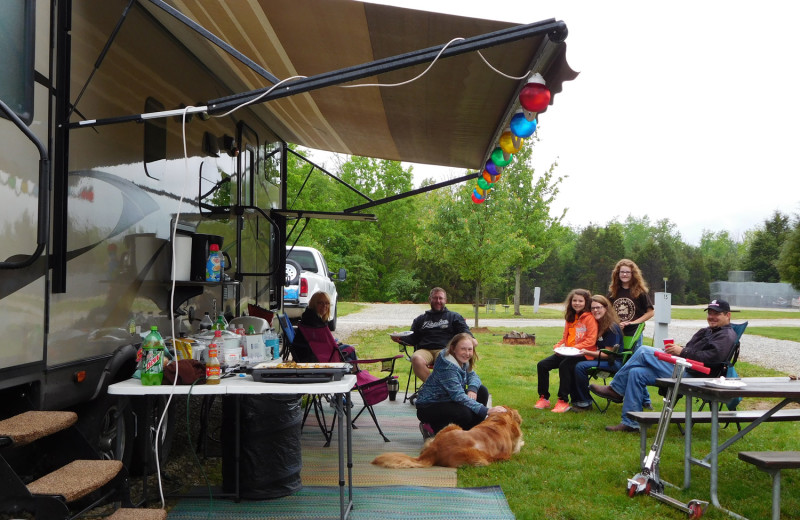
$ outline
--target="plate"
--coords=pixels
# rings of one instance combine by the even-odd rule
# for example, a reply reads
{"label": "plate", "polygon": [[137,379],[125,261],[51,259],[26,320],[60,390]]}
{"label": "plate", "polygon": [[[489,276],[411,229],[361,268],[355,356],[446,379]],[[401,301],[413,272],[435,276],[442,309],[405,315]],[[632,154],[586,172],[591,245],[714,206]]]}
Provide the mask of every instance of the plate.
{"label": "plate", "polygon": [[576,348],[572,347],[561,346],[554,349],[555,352],[563,356],[576,356],[580,355],[580,350]]}
{"label": "plate", "polygon": [[704,382],[706,386],[725,389],[740,388],[746,386],[744,382],[739,380],[721,379],[712,379]]}
{"label": "plate", "polygon": [[400,338],[409,336],[413,334],[413,331],[401,331],[403,332],[398,332],[390,333],[390,336],[396,338]]}

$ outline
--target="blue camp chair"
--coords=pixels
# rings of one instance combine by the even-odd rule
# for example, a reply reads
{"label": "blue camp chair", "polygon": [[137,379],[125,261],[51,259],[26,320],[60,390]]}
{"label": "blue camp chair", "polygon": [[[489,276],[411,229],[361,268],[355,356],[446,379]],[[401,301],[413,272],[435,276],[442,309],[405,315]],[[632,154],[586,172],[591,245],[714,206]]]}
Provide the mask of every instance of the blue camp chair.
{"label": "blue camp chair", "polygon": [[[623,336],[623,344],[621,350],[617,351],[606,349],[600,351],[608,356],[610,360],[621,360],[621,366],[624,365],[633,353],[633,347],[644,332],[645,324],[641,322],[632,336]],[[612,378],[618,369],[603,368],[597,367],[590,367],[587,372],[589,379],[602,380],[604,385],[607,384],[606,380]],[[601,413],[604,413],[610,405],[611,401],[606,399],[605,406],[601,407],[594,395],[590,394],[594,404]]]}

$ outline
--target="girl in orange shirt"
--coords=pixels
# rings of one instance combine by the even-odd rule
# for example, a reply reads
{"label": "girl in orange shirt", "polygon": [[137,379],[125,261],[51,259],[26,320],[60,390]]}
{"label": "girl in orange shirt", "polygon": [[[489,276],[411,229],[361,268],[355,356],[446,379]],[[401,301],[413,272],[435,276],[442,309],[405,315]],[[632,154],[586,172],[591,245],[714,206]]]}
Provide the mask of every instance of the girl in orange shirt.
{"label": "girl in orange shirt", "polygon": [[570,410],[569,398],[570,394],[574,394],[574,370],[577,363],[590,358],[580,353],[582,349],[593,351],[597,350],[596,344],[597,336],[597,323],[590,312],[591,296],[590,292],[584,289],[574,289],[568,295],[565,302],[566,311],[564,332],[561,340],[553,346],[554,354],[540,361],[537,365],[539,399],[535,405],[536,409],[545,409],[550,407],[549,372],[557,367],[559,371],[559,379],[558,400],[552,411],[556,413],[562,413]]}

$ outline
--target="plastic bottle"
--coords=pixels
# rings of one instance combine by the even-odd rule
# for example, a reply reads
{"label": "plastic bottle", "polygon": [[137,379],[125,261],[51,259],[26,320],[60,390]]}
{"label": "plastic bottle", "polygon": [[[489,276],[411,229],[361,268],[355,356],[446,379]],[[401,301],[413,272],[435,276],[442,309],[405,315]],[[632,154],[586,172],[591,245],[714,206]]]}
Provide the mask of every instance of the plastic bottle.
{"label": "plastic bottle", "polygon": [[240,325],[233,331],[240,336],[240,341],[241,353],[242,359],[248,356],[247,350],[246,333],[244,327]]}
{"label": "plastic bottle", "polygon": [[219,314],[214,324],[213,329],[213,330],[217,330],[222,331],[227,329],[227,321],[224,316],[223,314]]}
{"label": "plastic bottle", "polygon": [[210,317],[210,313],[205,311],[204,316],[200,322],[198,327],[198,331],[203,331],[212,329],[214,325]]}
{"label": "plastic bottle", "polygon": [[211,343],[209,344],[206,365],[206,384],[220,384],[221,368],[218,356],[219,349],[217,345],[222,345],[221,331],[217,330]]}
{"label": "plastic bottle", "polygon": [[151,331],[145,338],[142,346],[143,354],[143,362],[141,374],[141,382],[143,386],[161,385],[163,377],[163,361],[166,349],[162,338],[158,331],[156,326],[152,326]]}
{"label": "plastic bottle", "polygon": [[279,339],[277,334],[273,328],[268,328],[268,338],[266,344],[268,353],[271,349],[273,359],[278,359],[280,356],[280,350]]}
{"label": "plastic bottle", "polygon": [[219,250],[219,244],[211,244],[209,247],[209,254],[206,267],[206,281],[211,282],[219,282],[221,279],[222,256]]}

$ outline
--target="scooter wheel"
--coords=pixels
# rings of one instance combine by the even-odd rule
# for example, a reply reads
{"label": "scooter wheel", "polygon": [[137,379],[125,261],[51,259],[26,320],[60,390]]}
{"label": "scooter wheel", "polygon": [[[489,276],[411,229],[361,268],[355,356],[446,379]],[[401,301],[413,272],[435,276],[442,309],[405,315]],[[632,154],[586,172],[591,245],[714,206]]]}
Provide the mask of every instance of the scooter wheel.
{"label": "scooter wheel", "polygon": [[644,493],[644,494],[649,495],[650,495],[652,486],[651,485],[651,481],[649,478],[645,486]]}
{"label": "scooter wheel", "polygon": [[703,507],[699,504],[694,503],[690,503],[688,506],[691,511],[689,518],[692,520],[700,519],[703,515],[704,511]]}
{"label": "scooter wheel", "polygon": [[637,486],[629,484],[628,490],[627,493],[630,498],[634,497],[636,493]]}

